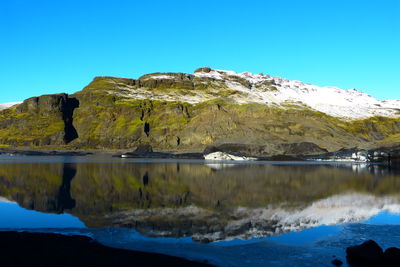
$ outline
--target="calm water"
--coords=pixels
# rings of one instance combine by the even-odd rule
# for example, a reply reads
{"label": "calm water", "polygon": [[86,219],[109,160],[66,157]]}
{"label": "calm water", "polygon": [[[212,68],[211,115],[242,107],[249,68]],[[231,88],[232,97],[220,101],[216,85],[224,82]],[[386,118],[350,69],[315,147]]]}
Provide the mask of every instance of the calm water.
{"label": "calm water", "polygon": [[[383,246],[396,245],[400,232],[397,227],[400,223],[400,175],[397,169],[379,165],[266,162],[231,164],[220,162],[122,159],[107,157],[32,157],[0,156],[0,228],[87,234],[108,245],[151,251],[155,251],[197,259],[206,259],[219,265],[285,265],[300,259],[303,264],[330,264],[331,253],[344,257],[343,248],[352,243],[371,238],[381,241]],[[379,235],[374,227],[378,227],[383,234]]]}

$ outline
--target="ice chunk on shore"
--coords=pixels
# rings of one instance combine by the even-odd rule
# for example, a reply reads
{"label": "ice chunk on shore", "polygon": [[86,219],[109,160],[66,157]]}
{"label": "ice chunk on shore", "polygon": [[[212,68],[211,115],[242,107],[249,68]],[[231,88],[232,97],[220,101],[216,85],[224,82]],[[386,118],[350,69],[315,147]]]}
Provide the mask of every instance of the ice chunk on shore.
{"label": "ice chunk on shore", "polygon": [[204,158],[207,160],[229,160],[246,161],[250,161],[257,160],[256,158],[244,156],[239,156],[233,155],[223,152],[217,151],[219,152],[215,152],[204,155]]}

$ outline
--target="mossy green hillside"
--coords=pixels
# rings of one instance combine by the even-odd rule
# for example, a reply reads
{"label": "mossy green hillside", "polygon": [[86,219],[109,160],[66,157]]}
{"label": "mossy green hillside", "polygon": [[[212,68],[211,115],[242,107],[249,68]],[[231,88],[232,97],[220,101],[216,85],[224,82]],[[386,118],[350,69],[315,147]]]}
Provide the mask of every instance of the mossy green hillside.
{"label": "mossy green hillside", "polygon": [[55,95],[53,103],[50,99],[54,96],[46,96],[40,97],[41,101],[37,98],[28,99],[21,105],[0,111],[0,143],[4,145],[23,146],[31,145],[40,146],[55,144],[53,145],[61,145],[65,143],[64,139],[65,135],[65,123],[62,111],[58,105],[60,95]]}
{"label": "mossy green hillside", "polygon": [[[225,144],[244,144],[249,148],[244,152],[257,155],[289,154],[284,144],[309,142],[329,151],[352,147],[367,148],[399,142],[400,118],[374,117],[361,120],[350,121],[334,117],[311,109],[299,103],[288,103],[282,106],[251,103],[239,104],[226,96],[242,93],[231,89],[226,89],[221,81],[197,77],[189,74],[158,73],[143,76],[138,79],[131,79],[108,77],[98,77],[81,91],[69,96],[45,96],[28,100],[19,106],[0,111],[0,144],[18,146],[35,146],[56,145],[82,149],[107,148],[132,149],[141,144],[151,144],[156,151],[202,151],[206,146]],[[138,90],[153,92],[171,92],[177,95],[214,94],[213,99],[195,104],[180,102],[178,96],[175,101],[134,98],[130,96]],[[65,138],[68,124],[77,133],[70,138]],[[67,113],[70,99],[74,99],[78,103]]]}

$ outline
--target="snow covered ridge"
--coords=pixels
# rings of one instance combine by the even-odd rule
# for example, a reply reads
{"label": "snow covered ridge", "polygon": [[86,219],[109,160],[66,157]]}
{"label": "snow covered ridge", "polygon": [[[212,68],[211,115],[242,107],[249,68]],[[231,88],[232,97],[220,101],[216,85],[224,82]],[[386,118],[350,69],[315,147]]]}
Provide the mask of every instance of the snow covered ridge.
{"label": "snow covered ridge", "polygon": [[0,104],[0,110],[3,110],[18,104],[23,103],[21,102],[9,102],[11,103],[6,103]]}
{"label": "snow covered ridge", "polygon": [[[248,72],[238,73],[232,71],[216,70],[212,70],[209,72],[196,72],[195,76],[202,77],[206,77],[223,80],[227,77],[238,77],[247,80],[250,85],[248,89],[239,83],[226,80],[226,84],[231,88],[248,94],[247,98],[241,100],[246,103],[252,102],[270,104],[281,104],[289,102],[300,102],[313,109],[337,117],[342,117],[352,119],[366,118],[377,115],[382,116],[400,116],[400,100],[390,100],[380,101],[365,93],[352,89],[346,90],[334,87],[320,87],[313,85],[304,83],[300,81],[284,79],[279,77],[271,77],[268,75],[256,75]],[[274,91],[268,90],[264,84],[266,82],[270,83],[278,90]]]}
{"label": "snow covered ridge", "polygon": [[[381,101],[365,93],[352,89],[347,90],[334,87],[321,87],[299,81],[285,79],[278,77],[272,77],[268,75],[254,74],[248,72],[238,73],[231,71],[212,69],[206,67],[196,70],[194,74],[184,74],[195,82],[200,83],[207,82],[212,85],[211,91],[191,90],[189,94],[183,94],[177,91],[152,91],[142,87],[126,86],[119,92],[109,92],[111,93],[130,98],[162,100],[167,101],[179,101],[194,104],[218,98],[218,93],[227,90],[231,90],[231,94],[227,94],[226,98],[230,99],[240,104],[251,103],[255,103],[269,105],[277,105],[285,108],[289,104],[293,104],[309,108],[337,117],[349,119],[361,119],[376,116],[396,117],[400,115],[400,100],[387,100]],[[172,73],[156,73],[145,75],[146,79],[163,80],[170,80],[179,79],[179,75]],[[196,77],[201,79],[195,80]]]}

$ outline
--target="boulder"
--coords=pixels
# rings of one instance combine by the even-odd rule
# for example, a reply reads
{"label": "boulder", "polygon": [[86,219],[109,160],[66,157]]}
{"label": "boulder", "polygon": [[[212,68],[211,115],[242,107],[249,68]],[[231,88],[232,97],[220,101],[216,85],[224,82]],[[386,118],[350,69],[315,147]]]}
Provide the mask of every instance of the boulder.
{"label": "boulder", "polygon": [[212,69],[209,67],[203,67],[196,69],[194,72],[194,73],[199,72],[203,72],[207,73],[211,72]]}
{"label": "boulder", "polygon": [[398,248],[393,247],[386,249],[383,255],[384,265],[385,266],[400,266],[400,249]]}
{"label": "boulder", "polygon": [[310,142],[300,142],[298,143],[284,143],[280,145],[280,146],[284,152],[284,154],[291,155],[310,155],[315,154],[326,153],[329,151],[325,149],[320,147],[314,143]]}
{"label": "boulder", "polygon": [[346,259],[350,265],[361,266],[381,266],[382,261],[383,257],[383,250],[376,242],[372,240],[368,240],[360,245],[353,246],[346,248]]}
{"label": "boulder", "polygon": [[134,152],[146,153],[150,153],[153,152],[152,146],[149,144],[141,144],[138,146],[137,147]]}
{"label": "boulder", "polygon": [[336,266],[340,266],[344,263],[342,261],[338,259],[334,259],[334,261],[333,259],[331,263]]}

